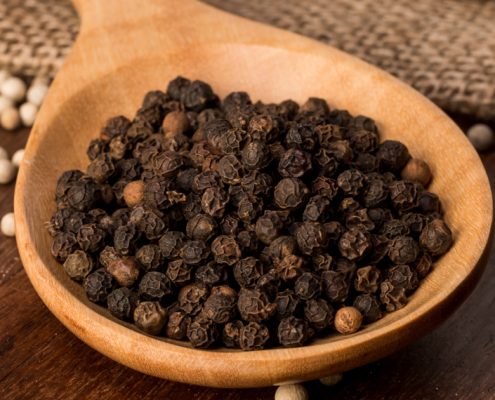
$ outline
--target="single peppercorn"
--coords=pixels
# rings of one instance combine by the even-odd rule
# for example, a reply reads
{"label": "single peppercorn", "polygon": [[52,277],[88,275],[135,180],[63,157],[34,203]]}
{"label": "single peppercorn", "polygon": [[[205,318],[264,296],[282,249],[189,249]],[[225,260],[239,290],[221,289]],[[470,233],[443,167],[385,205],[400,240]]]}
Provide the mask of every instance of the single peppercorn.
{"label": "single peppercorn", "polygon": [[380,288],[380,299],[381,303],[386,307],[387,312],[391,312],[395,311],[404,307],[407,302],[406,291],[405,287],[395,286],[388,280],[386,280],[381,283]]}
{"label": "single peppercorn", "polygon": [[174,293],[171,284],[171,283],[166,274],[156,271],[151,271],[143,275],[139,284],[139,294],[143,299],[148,300],[161,300],[170,296]]}
{"label": "single peppercorn", "polygon": [[361,294],[356,297],[353,303],[353,307],[357,309],[362,314],[364,323],[370,323],[374,322],[379,319],[382,318],[383,314],[381,310],[380,303],[376,297],[370,294]]}
{"label": "single peppercorn", "polygon": [[380,145],[378,150],[376,154],[380,164],[383,169],[391,171],[397,171],[403,168],[410,159],[410,155],[408,150],[406,146],[398,141],[390,140],[386,140]]}
{"label": "single peppercorn", "polygon": [[311,324],[311,326],[317,330],[322,330],[328,327],[333,323],[334,317],[334,310],[332,306],[326,301],[322,299],[311,299],[306,302],[304,309],[304,316],[307,321]]}
{"label": "single peppercorn", "polygon": [[217,225],[214,219],[210,216],[203,214],[198,214],[191,219],[187,222],[186,231],[188,237],[194,240],[199,240],[206,241],[210,239],[213,235]]}
{"label": "single peppercorn", "polygon": [[137,294],[133,292],[128,288],[124,287],[113,290],[107,297],[107,305],[109,310],[112,315],[122,320],[129,320],[132,316],[135,308],[137,304]]}
{"label": "single peppercorn", "polygon": [[83,287],[89,300],[96,303],[102,303],[106,301],[108,295],[111,291],[113,287],[113,280],[111,275],[102,268],[100,268],[85,277],[83,283]]}
{"label": "single peppercorn", "polygon": [[211,346],[218,338],[219,334],[217,325],[212,321],[201,316],[197,316],[193,321],[188,327],[187,332],[187,336],[189,340],[193,347],[200,348],[206,348]]}
{"label": "single peppercorn", "polygon": [[158,335],[162,330],[166,323],[168,315],[167,310],[161,306],[158,302],[145,301],[140,303],[139,304],[134,311],[133,315],[134,321],[137,327],[147,333],[154,335]]}
{"label": "single peppercorn", "polygon": [[179,307],[189,315],[193,316],[198,314],[201,310],[205,301],[208,297],[209,293],[208,287],[201,283],[194,283],[183,287],[179,292],[177,298]]}
{"label": "single peppercorn", "polygon": [[147,244],[138,249],[135,256],[137,261],[139,262],[140,267],[147,271],[155,270],[161,267],[162,263],[162,255],[159,246],[155,244]]}
{"label": "single peppercorn", "polygon": [[65,272],[73,279],[77,281],[81,281],[90,273],[94,266],[94,262],[91,256],[87,253],[81,250],[77,250],[68,256],[63,265]]}
{"label": "single peppercorn", "polygon": [[212,288],[210,295],[205,301],[202,312],[204,316],[216,323],[220,324],[224,324],[230,321],[235,316],[237,301],[237,292],[228,286],[217,286]]}
{"label": "single peppercorn", "polygon": [[277,308],[275,304],[269,302],[269,300],[265,293],[256,289],[240,288],[238,299],[238,310],[243,320],[251,322],[259,322],[270,319],[275,313]]}
{"label": "single peppercorn", "polygon": [[300,346],[307,342],[312,335],[312,331],[305,320],[291,316],[281,320],[278,326],[277,333],[278,339],[280,344],[285,347],[291,347]]}
{"label": "single peppercorn", "polygon": [[106,269],[112,276],[118,284],[124,287],[132,287],[137,280],[139,276],[139,269],[137,261],[134,257],[125,256],[123,257],[119,257],[115,259],[110,261]]}
{"label": "single peppercorn", "polygon": [[265,326],[256,322],[250,322],[247,324],[242,326],[239,331],[239,347],[243,350],[259,350],[263,349],[270,336],[268,328]]}
{"label": "single peppercorn", "polygon": [[426,225],[421,233],[420,238],[420,245],[424,248],[434,256],[438,256],[442,255],[451,247],[453,239],[452,238],[452,232],[448,226],[443,220],[439,219],[434,219]]}
{"label": "single peppercorn", "polygon": [[132,207],[142,202],[144,197],[144,182],[140,180],[130,182],[124,187],[123,192],[123,198],[128,207]]}
{"label": "single peppercorn", "polygon": [[429,165],[424,161],[420,159],[411,158],[402,170],[401,175],[402,179],[406,180],[419,182],[421,184],[425,187],[431,182],[432,174]]}
{"label": "single peppercorn", "polygon": [[294,286],[294,291],[297,296],[302,300],[309,300],[316,297],[320,295],[321,289],[321,281],[318,276],[310,272],[305,272],[300,276],[296,279]]}
{"label": "single peppercorn", "polygon": [[353,307],[345,307],[338,309],[335,315],[334,324],[335,328],[339,333],[346,334],[350,334],[354,333],[359,330],[363,320],[363,317],[361,313],[357,308]]}
{"label": "single peppercorn", "polygon": [[282,209],[294,209],[302,205],[309,191],[302,181],[296,178],[284,178],[275,186],[274,193],[274,201],[277,206]]}

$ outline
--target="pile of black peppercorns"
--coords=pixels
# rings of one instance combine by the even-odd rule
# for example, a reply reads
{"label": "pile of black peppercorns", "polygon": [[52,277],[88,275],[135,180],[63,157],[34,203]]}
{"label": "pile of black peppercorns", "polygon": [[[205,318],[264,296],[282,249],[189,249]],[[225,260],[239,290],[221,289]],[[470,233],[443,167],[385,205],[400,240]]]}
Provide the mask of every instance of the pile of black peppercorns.
{"label": "pile of black peppercorns", "polygon": [[134,322],[138,328],[150,334],[190,341],[193,346],[206,348],[216,343],[249,351],[275,345],[300,346],[315,337],[333,332],[353,333],[364,323],[376,321],[386,313],[402,308],[431,268],[435,258],[445,253],[452,244],[452,233],[442,218],[440,198],[425,189],[432,175],[426,162],[411,158],[405,144],[390,140],[380,143],[375,121],[365,116],[352,117],[346,110],[330,110],[324,99],[310,98],[301,106],[289,99],[278,104],[253,103],[246,92],[232,92],[221,102],[208,84],[179,77],[170,82],[166,91],[149,91],[132,121],[121,115],[109,120],[98,138],[91,141],[87,153],[91,161],[86,172],[71,170],[63,173],[56,186],[57,209],[48,226],[53,239],[51,252],[71,278],[81,282],[89,300],[106,306],[115,317]]}

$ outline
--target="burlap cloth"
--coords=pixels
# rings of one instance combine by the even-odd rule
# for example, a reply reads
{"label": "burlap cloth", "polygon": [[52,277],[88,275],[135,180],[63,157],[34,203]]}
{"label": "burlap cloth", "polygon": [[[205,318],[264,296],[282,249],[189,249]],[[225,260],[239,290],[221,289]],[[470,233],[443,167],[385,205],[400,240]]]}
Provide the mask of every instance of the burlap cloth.
{"label": "burlap cloth", "polygon": [[[473,115],[483,119],[495,119],[495,1],[484,0],[260,0],[205,0],[210,4],[237,14],[309,36],[355,55],[388,71],[416,88],[449,112],[459,112]],[[0,67],[6,67],[17,73],[28,76],[39,75],[54,76],[78,31],[78,17],[67,0],[0,0]]]}

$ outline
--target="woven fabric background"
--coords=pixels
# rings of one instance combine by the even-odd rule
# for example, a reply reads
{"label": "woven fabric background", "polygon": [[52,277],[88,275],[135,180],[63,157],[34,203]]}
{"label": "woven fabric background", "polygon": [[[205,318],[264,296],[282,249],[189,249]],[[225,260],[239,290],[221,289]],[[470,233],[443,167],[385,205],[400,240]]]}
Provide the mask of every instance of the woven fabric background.
{"label": "woven fabric background", "polygon": [[[449,112],[459,112],[473,115],[483,119],[495,119],[495,1],[491,0],[233,0],[204,0],[208,3],[230,12],[308,36],[329,44],[355,55],[388,71],[413,86]],[[0,65],[27,76],[42,75],[54,76],[78,31],[78,17],[67,0],[0,0]]]}

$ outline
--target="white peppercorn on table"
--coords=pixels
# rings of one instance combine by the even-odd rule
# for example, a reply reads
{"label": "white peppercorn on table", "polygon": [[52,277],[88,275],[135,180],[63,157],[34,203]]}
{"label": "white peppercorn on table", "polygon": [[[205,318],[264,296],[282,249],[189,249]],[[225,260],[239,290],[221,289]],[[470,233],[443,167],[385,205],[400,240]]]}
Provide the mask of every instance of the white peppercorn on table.
{"label": "white peppercorn on table", "polygon": [[[78,337],[110,358],[147,374],[178,381],[218,387],[246,387],[275,385],[318,378],[365,364],[391,353],[429,331],[454,311],[472,290],[483,269],[480,261],[489,237],[492,218],[492,199],[488,179],[478,156],[462,133],[446,115],[418,93],[378,69],[336,50],[302,37],[229,15],[194,1],[76,0],[75,4],[82,19],[81,33],[45,100],[29,141],[18,179],[15,202],[17,236],[21,257],[30,280],[43,301],[59,320]],[[427,160],[435,177],[431,187],[443,199],[447,221],[454,231],[455,243],[404,308],[352,335],[327,337],[301,348],[254,351],[199,350],[177,343],[144,335],[125,323],[118,322],[102,309],[89,303],[78,285],[70,281],[49,254],[50,237],[43,227],[54,208],[52,197],[56,178],[64,169],[85,167],[85,147],[107,118],[119,114],[132,114],[147,90],[158,88],[179,74],[208,81],[221,96],[235,89],[246,90],[254,97],[268,102],[292,98],[298,101],[310,96],[324,97],[335,107],[370,116],[376,120],[385,138],[396,138],[404,142],[415,156]]]}

